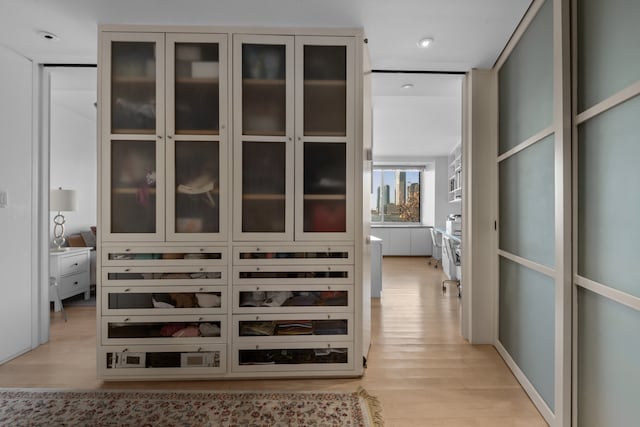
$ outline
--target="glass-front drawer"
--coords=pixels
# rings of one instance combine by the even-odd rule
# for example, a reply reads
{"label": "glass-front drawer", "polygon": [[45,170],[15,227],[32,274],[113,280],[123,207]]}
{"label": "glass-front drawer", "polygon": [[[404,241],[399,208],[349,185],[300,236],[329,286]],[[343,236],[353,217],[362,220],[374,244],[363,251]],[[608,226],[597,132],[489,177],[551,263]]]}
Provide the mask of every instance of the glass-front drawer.
{"label": "glass-front drawer", "polygon": [[227,284],[226,275],[226,268],[222,267],[130,267],[124,268],[120,267],[108,267],[102,269],[102,286],[150,286],[191,285],[191,286],[222,285]]}
{"label": "glass-front drawer", "polygon": [[134,287],[102,287],[102,315],[138,315],[151,314],[155,315],[176,314],[220,314],[226,312],[227,302],[227,287],[211,287],[177,286],[155,288],[132,286]]}
{"label": "glass-front drawer", "polygon": [[293,283],[324,284],[353,284],[353,267],[346,265],[322,265],[312,266],[306,265],[302,266],[294,265],[289,266],[248,266],[234,267],[233,270],[234,277],[233,281],[234,285],[247,284],[258,284],[262,285],[273,284]]}
{"label": "glass-front drawer", "polygon": [[351,315],[338,313],[326,314],[306,314],[274,314],[252,315],[233,315],[233,330],[234,342],[301,342],[316,341],[320,339],[328,339],[334,341],[352,341],[353,319]]}
{"label": "glass-front drawer", "polygon": [[108,377],[114,377],[151,376],[156,377],[165,375],[170,376],[183,377],[191,375],[197,375],[199,379],[205,377],[209,374],[226,374],[226,345],[220,345],[184,346],[167,345],[141,346],[114,346],[101,349],[99,357],[100,369],[103,376]]}
{"label": "glass-front drawer", "polygon": [[278,371],[307,371],[320,370],[324,371],[352,369],[354,361],[353,344],[349,342],[315,342],[313,343],[266,344],[239,344],[234,346],[233,357],[233,371],[269,372]]}
{"label": "glass-front drawer", "polygon": [[227,261],[227,251],[226,247],[188,247],[182,246],[178,247],[134,246],[102,246],[102,266],[148,266],[171,265],[189,266],[208,265],[226,265]]}
{"label": "glass-front drawer", "polygon": [[185,344],[215,343],[225,341],[226,331],[226,316],[215,315],[203,316],[111,316],[102,318],[102,343],[106,345],[111,344],[144,344],[148,343]]}
{"label": "glass-front drawer", "polygon": [[233,286],[233,312],[238,314],[261,313],[288,313],[351,312],[353,304],[353,287],[346,285],[262,285],[258,286]]}
{"label": "glass-front drawer", "polygon": [[257,247],[235,247],[233,251],[234,264],[239,265],[284,265],[307,264],[354,264],[354,255],[353,246],[302,246],[298,247],[286,246],[264,246]]}

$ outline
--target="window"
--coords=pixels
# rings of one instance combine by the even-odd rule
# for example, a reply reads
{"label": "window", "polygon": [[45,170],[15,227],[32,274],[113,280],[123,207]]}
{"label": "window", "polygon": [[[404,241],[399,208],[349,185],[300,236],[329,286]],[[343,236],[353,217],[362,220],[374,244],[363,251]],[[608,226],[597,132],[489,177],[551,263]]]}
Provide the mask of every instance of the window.
{"label": "window", "polygon": [[371,222],[376,223],[406,223],[419,224],[421,220],[421,174],[424,169],[412,168],[383,168],[373,166],[373,182],[371,198]]}

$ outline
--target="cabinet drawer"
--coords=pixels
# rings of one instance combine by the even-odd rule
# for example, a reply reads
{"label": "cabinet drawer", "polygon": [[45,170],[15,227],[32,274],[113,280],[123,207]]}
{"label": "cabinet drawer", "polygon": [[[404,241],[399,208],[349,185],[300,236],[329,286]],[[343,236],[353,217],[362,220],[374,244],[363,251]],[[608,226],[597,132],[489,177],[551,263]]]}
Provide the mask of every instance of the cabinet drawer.
{"label": "cabinet drawer", "polygon": [[102,246],[102,265],[107,266],[148,266],[171,265],[189,266],[204,265],[226,265],[227,261],[227,247],[193,246],[195,247],[186,246],[160,247],[155,246]]}
{"label": "cabinet drawer", "polygon": [[218,375],[226,373],[226,345],[219,344],[217,345],[205,345],[199,346],[195,345],[129,346],[113,346],[100,349],[98,356],[99,369],[104,377],[115,378],[150,377],[179,378],[193,376],[200,379],[209,375]]}
{"label": "cabinet drawer", "polygon": [[352,246],[262,246],[258,247],[254,246],[252,247],[234,247],[233,252],[234,257],[233,262],[236,265],[279,265],[314,264],[354,264],[354,251]]}
{"label": "cabinet drawer", "polygon": [[189,316],[106,316],[102,318],[102,341],[103,345],[114,344],[198,344],[226,342],[226,316],[217,315]]}
{"label": "cabinet drawer", "polygon": [[161,287],[153,289],[145,286],[134,286],[130,287],[102,287],[102,315],[144,315],[148,314],[159,315],[186,314],[221,314],[226,312],[227,302],[227,286],[208,286],[204,287],[192,286],[173,286]]}
{"label": "cabinet drawer", "polygon": [[77,254],[68,256],[62,256],[59,261],[60,268],[59,272],[61,276],[70,275],[89,270],[89,258],[86,253]]}
{"label": "cabinet drawer", "polygon": [[233,363],[232,370],[236,372],[287,372],[314,371],[349,370],[353,369],[354,363],[353,344],[349,342],[328,342],[278,344],[274,343],[260,344],[238,344],[233,346]]}
{"label": "cabinet drawer", "polygon": [[215,285],[223,285],[227,283],[226,276],[226,267],[129,267],[125,268],[121,267],[107,267],[102,269],[102,286],[159,286],[182,285],[198,286]]}
{"label": "cabinet drawer", "polygon": [[74,275],[61,277],[58,282],[58,293],[60,298],[64,299],[82,292],[89,291],[89,277],[88,272],[82,272]]}
{"label": "cabinet drawer", "polygon": [[257,286],[233,286],[233,313],[241,314],[258,313],[320,313],[351,312],[353,305],[353,287],[346,285],[261,285]]}
{"label": "cabinet drawer", "polygon": [[353,317],[349,314],[334,313],[328,314],[271,314],[249,315],[233,315],[233,341],[239,343],[300,342],[305,342],[322,340],[341,341],[353,341]]}
{"label": "cabinet drawer", "polygon": [[258,284],[262,285],[271,284],[296,283],[321,284],[353,284],[353,267],[346,265],[306,265],[302,266],[294,265],[292,266],[237,266],[233,268],[233,284]]}

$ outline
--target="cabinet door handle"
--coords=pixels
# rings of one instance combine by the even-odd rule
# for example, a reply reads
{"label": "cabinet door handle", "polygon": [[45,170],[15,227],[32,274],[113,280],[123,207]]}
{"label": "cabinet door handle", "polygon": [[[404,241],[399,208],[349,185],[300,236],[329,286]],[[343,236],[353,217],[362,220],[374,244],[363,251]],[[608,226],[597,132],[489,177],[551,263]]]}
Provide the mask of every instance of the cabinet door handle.
{"label": "cabinet door handle", "polygon": [[72,284],[74,285],[78,285],[78,281],[76,281]]}

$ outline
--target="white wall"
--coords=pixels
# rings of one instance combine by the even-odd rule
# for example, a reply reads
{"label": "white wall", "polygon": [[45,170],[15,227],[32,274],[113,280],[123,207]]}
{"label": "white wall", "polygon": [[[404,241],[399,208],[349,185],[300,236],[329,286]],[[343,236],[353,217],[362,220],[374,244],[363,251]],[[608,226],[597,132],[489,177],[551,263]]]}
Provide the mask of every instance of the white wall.
{"label": "white wall", "polygon": [[0,175],[0,191],[8,191],[8,205],[4,208],[0,208],[0,270],[2,274],[0,281],[0,344],[0,363],[29,350],[32,344],[32,301],[37,290],[34,286],[38,271],[33,269],[37,262],[33,257],[34,243],[37,237],[32,229],[34,212],[32,195],[34,181],[32,160],[33,146],[33,70],[31,61],[5,48],[0,45],[0,67],[2,74],[0,81]]}
{"label": "white wall", "polygon": [[[96,111],[94,104],[96,100],[96,68],[53,68],[51,72],[50,148],[50,188],[75,189],[79,209],[74,212],[63,213],[66,219],[65,232],[66,236],[83,231],[87,231],[96,224],[97,188],[97,172]],[[51,213],[50,223],[52,224],[55,213]],[[52,226],[50,232],[50,242],[52,239]]]}

